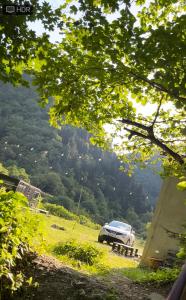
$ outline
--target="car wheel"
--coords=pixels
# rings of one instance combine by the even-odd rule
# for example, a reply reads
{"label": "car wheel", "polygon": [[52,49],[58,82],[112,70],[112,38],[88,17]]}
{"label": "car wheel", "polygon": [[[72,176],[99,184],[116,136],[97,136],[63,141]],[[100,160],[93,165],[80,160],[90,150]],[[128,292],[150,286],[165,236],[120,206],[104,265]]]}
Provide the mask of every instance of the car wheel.
{"label": "car wheel", "polygon": [[98,241],[99,243],[103,243],[103,241],[104,241],[102,237],[98,236]]}

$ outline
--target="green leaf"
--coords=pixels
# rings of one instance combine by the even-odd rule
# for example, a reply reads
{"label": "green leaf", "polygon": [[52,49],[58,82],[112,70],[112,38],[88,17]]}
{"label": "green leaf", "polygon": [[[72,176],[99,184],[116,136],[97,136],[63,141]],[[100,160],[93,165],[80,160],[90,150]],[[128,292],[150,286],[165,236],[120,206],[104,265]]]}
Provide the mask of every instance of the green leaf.
{"label": "green leaf", "polygon": [[178,183],[177,186],[178,189],[184,191],[182,190],[186,190],[186,181],[182,181]]}

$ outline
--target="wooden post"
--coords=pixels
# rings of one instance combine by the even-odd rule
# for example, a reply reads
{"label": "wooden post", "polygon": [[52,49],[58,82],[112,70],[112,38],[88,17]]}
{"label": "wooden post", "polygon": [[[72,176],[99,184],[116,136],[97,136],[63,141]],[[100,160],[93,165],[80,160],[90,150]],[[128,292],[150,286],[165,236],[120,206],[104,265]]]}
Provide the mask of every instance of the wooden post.
{"label": "wooden post", "polygon": [[125,256],[129,255],[128,254],[128,248],[126,246],[125,251]]}
{"label": "wooden post", "polygon": [[121,254],[123,255],[125,251],[125,249],[123,245],[122,247]]}
{"label": "wooden post", "polygon": [[118,247],[116,247],[116,243],[114,242],[112,246],[112,251],[116,251],[114,250]]}

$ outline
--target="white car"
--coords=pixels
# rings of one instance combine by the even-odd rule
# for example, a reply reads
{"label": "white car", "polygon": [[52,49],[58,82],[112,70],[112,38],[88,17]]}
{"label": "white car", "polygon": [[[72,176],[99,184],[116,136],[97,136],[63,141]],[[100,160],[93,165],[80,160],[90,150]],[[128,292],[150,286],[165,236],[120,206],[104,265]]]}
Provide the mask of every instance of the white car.
{"label": "white car", "polygon": [[135,239],[135,235],[134,237],[135,232],[132,228],[132,226],[126,223],[121,222],[117,221],[113,221],[108,224],[107,222],[101,229],[98,238],[98,242],[102,243],[105,241],[109,243],[112,242],[117,242],[125,244],[129,246],[133,246]]}

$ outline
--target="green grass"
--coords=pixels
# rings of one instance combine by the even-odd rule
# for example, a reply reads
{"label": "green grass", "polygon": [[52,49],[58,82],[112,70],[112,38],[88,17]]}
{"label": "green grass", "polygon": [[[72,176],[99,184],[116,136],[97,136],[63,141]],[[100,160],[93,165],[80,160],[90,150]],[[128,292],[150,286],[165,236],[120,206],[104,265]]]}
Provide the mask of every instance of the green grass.
{"label": "green grass", "polygon": [[94,229],[100,229],[100,225],[97,224],[91,221],[90,218],[87,217],[83,215],[79,215],[79,216],[71,212],[63,207],[64,206],[48,203],[44,203],[46,204],[42,204],[42,208],[46,209],[51,215],[60,217],[67,220],[71,220],[76,221],[81,224],[91,228]]}
{"label": "green grass", "polygon": [[[101,244],[97,242],[99,231],[80,224],[75,221],[68,220],[58,217],[52,215],[48,216],[42,215],[41,217],[44,223],[43,228],[43,235],[45,247],[45,254],[55,256],[66,264],[78,269],[91,273],[95,273],[99,274],[109,272],[113,269],[114,270],[121,270],[124,268],[135,268],[139,265],[135,260],[114,254],[111,250],[111,247],[106,244]],[[63,242],[71,241],[74,240],[78,243],[83,244],[89,244],[95,247],[103,252],[103,256],[100,261],[96,264],[92,266],[88,266],[84,264],[81,264],[73,259],[68,257],[65,255],[57,255],[54,253],[54,249],[58,243]],[[65,228],[64,231],[51,228],[51,224],[56,224]],[[140,247],[140,252],[142,252],[142,245],[140,245],[140,241],[137,240],[135,245]]]}
{"label": "green grass", "polygon": [[[48,216],[44,215],[40,215],[42,225],[43,239],[43,248],[37,248],[36,244],[36,250],[41,249],[40,253],[44,253],[47,255],[56,257],[59,260],[65,265],[73,268],[89,275],[104,276],[104,280],[109,282],[112,281],[113,276],[118,278],[124,276],[130,278],[132,281],[140,283],[152,282],[161,283],[173,282],[177,277],[179,273],[179,269],[160,269],[155,272],[147,269],[143,269],[139,267],[139,262],[129,257],[120,256],[112,252],[111,246],[99,243],[97,241],[99,230],[81,224],[77,221],[64,219],[63,218],[51,215]],[[144,240],[136,239],[134,247],[139,249],[139,253],[142,253],[144,245]],[[65,228],[65,230],[59,230],[51,227],[52,223]]]}
{"label": "green grass", "polygon": [[[147,282],[155,282],[162,283],[173,281],[177,276],[180,270],[176,269],[164,269],[153,272],[147,269],[142,269],[138,267],[138,262],[133,259],[117,255],[111,251],[111,246],[99,243],[97,241],[99,230],[94,229],[78,223],[77,221],[67,220],[60,217],[49,215],[51,216],[40,215],[43,225],[42,224],[43,232],[43,241],[44,247],[42,250],[47,255],[56,257],[66,265],[78,270],[81,272],[85,272],[89,274],[100,276],[104,275],[106,281],[113,276],[125,276],[136,282],[144,283]],[[88,259],[93,252],[99,259],[90,264],[85,263],[84,252]],[[144,241],[136,239],[134,247],[139,249],[139,253],[143,252]],[[65,231],[52,228],[52,224],[64,227]],[[66,250],[70,247],[69,251]]]}
{"label": "green grass", "polygon": [[180,270],[177,268],[165,268],[159,269],[156,271],[154,271],[147,269],[136,267],[138,268],[126,268],[122,270],[119,273],[122,275],[124,275],[129,278],[136,282],[142,283],[149,282],[164,283],[169,283],[175,281],[179,274]]}

